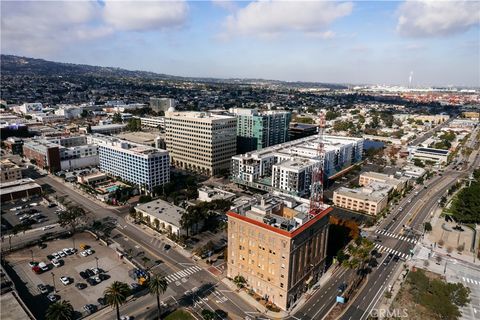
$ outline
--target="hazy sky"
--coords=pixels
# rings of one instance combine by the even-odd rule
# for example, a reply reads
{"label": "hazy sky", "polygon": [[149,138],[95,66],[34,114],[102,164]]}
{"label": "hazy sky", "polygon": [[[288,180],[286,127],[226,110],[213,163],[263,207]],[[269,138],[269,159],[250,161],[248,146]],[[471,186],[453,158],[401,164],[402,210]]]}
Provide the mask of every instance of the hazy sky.
{"label": "hazy sky", "polygon": [[64,1],[1,1],[1,52],[58,61],[117,67],[186,76],[220,77],[224,78],[237,77],[346,83],[408,84],[409,73],[413,71],[413,85],[459,85],[480,86],[480,1],[352,1],[196,1]]}

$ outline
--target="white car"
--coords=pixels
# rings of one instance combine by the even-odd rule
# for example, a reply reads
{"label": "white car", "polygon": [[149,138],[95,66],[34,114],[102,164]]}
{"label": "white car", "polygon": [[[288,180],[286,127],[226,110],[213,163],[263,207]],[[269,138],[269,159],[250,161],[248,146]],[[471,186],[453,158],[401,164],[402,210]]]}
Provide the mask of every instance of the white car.
{"label": "white car", "polygon": [[86,251],[88,255],[90,255],[94,253],[95,252],[91,249],[87,249],[84,251]]}
{"label": "white car", "polygon": [[121,316],[120,319],[121,320],[130,320],[134,319],[130,316],[129,316],[123,315],[125,316]]}
{"label": "white car", "polygon": [[69,248],[64,248],[63,251],[66,255],[71,255],[72,253]]}
{"label": "white car", "polygon": [[81,251],[80,254],[81,256],[86,257],[88,256],[88,253],[85,251]]}
{"label": "white car", "polygon": [[43,271],[48,271],[49,269],[45,262],[40,262],[38,265],[39,268]]}
{"label": "white car", "polygon": [[92,272],[96,275],[98,275],[100,272],[101,271],[97,268],[91,268]]}
{"label": "white car", "polygon": [[60,257],[66,257],[66,254],[62,251],[58,251],[60,252],[57,252]]}
{"label": "white car", "polygon": [[61,280],[62,284],[66,285],[70,284],[70,279],[68,277],[64,276],[60,277],[60,282]]}
{"label": "white car", "polygon": [[61,260],[54,259],[51,261],[52,263],[55,267],[59,267],[61,266],[61,262],[60,262]]}
{"label": "white car", "polygon": [[53,252],[55,253],[52,253],[52,255],[55,259],[59,259],[61,257],[57,252]]}
{"label": "white car", "polygon": [[54,226],[52,225],[46,225],[48,226],[44,226],[42,229],[43,231],[48,230],[54,228]]}
{"label": "white car", "polygon": [[57,295],[56,295],[52,293],[50,293],[47,297],[51,302],[55,302],[60,299],[59,298]]}
{"label": "white car", "polygon": [[77,249],[73,248],[69,248],[70,251],[73,255],[76,251],[77,253]]}

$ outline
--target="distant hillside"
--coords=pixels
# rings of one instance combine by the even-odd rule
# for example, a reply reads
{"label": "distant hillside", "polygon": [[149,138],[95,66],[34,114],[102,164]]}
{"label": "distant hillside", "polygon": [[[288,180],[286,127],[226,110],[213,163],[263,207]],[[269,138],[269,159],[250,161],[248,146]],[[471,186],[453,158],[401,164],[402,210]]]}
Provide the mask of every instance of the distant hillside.
{"label": "distant hillside", "polygon": [[244,84],[248,83],[265,84],[274,84],[280,86],[301,88],[302,87],[313,87],[337,89],[347,88],[347,85],[318,83],[310,82],[287,82],[275,80],[253,79],[240,79],[236,78],[228,79],[204,78],[183,77],[144,71],[132,71],[119,68],[95,66],[80,64],[54,62],[41,59],[32,58],[9,55],[1,55],[1,71],[4,76],[43,76],[50,77],[87,76],[124,78],[122,77],[162,80],[193,81],[199,82],[214,83]]}

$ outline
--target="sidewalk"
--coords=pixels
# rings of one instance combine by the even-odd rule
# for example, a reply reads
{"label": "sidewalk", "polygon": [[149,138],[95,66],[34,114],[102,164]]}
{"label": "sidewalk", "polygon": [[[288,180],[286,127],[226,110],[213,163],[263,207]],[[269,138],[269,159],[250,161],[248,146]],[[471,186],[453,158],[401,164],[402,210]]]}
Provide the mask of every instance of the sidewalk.
{"label": "sidewalk", "polygon": [[267,316],[280,319],[288,317],[289,313],[285,311],[275,312],[269,310],[264,306],[257,301],[244,290],[239,290],[235,284],[230,280],[228,278],[224,278],[222,281],[227,287],[233,291],[246,302],[257,309],[261,313]]}

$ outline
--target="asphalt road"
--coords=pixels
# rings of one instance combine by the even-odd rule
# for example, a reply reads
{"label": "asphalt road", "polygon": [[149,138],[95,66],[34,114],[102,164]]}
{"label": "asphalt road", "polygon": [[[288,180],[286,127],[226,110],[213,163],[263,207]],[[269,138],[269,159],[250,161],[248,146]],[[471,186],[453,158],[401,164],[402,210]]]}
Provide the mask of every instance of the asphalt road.
{"label": "asphalt road", "polygon": [[[169,284],[172,291],[169,296],[162,297],[166,304],[176,303],[188,307],[194,308],[200,306],[209,309],[222,309],[235,318],[243,318],[248,315],[258,315],[258,311],[247,303],[222,282],[205,269],[180,278],[179,275],[186,275],[185,270],[190,268],[196,265],[195,261],[177,252],[174,245],[167,253],[158,243],[152,240],[152,236],[141,228],[128,224],[124,218],[129,208],[110,209],[98,204],[72,188],[50,176],[45,176],[39,179],[40,183],[48,184],[56,191],[59,196],[66,195],[68,200],[82,206],[93,218],[115,217],[118,222],[117,228],[111,232],[111,236],[120,235],[119,242],[126,239],[144,250],[148,250],[149,254],[164,262],[157,268],[158,272],[166,276],[175,275],[180,281],[175,281]],[[129,302],[127,311],[137,319],[142,319],[136,316],[145,313],[145,304],[153,303],[155,298],[149,296]],[[102,319],[114,319],[116,315],[112,312],[105,315]],[[199,290],[196,294],[189,292],[195,288]]]}
{"label": "asphalt road", "polygon": [[[399,239],[406,234],[401,232],[405,224],[410,230],[423,231],[423,223],[428,216],[438,205],[438,201],[452,185],[456,183],[458,179],[467,177],[472,173],[474,169],[479,167],[480,158],[476,155],[470,156],[469,168],[461,172],[452,170],[452,166],[446,167],[444,175],[434,177],[428,182],[427,189],[420,190],[418,196],[414,196],[415,200],[408,204],[408,200],[413,197],[411,194],[402,201],[405,206],[402,212],[397,216],[397,220],[391,223],[393,218],[387,219],[381,224],[394,237],[383,235],[379,238],[386,241],[385,246],[397,252],[408,254],[410,249],[414,246],[410,241],[406,241]],[[360,291],[356,300],[350,305],[341,318],[347,320],[354,319],[358,319],[362,320],[368,318],[369,314],[385,291],[392,275],[401,267],[401,260],[396,262],[392,260],[387,266],[380,264],[369,277],[369,284]],[[468,145],[472,145],[472,140]]]}

